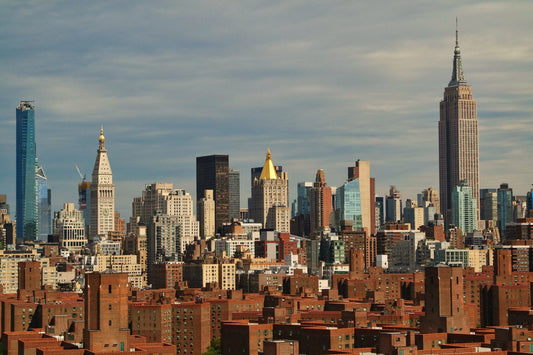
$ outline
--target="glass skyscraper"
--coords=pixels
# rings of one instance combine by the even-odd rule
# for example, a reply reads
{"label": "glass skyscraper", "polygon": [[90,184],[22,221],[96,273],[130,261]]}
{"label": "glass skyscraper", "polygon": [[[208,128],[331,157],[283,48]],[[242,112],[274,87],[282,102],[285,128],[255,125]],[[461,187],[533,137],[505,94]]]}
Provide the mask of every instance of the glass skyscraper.
{"label": "glass skyscraper", "polygon": [[353,221],[353,229],[357,231],[363,229],[362,217],[359,179],[354,180],[350,181],[337,188],[336,211],[338,218],[338,224],[343,220],[349,220]]}
{"label": "glass skyscraper", "polygon": [[40,165],[37,169],[37,194],[38,202],[37,207],[38,213],[38,239],[42,241],[48,241],[48,235],[52,234],[51,225],[51,191],[48,187],[46,175],[43,168]]}
{"label": "glass skyscraper", "polygon": [[498,222],[500,231],[504,232],[507,224],[513,222],[513,190],[506,183],[502,183],[497,191],[497,200],[498,218]]}
{"label": "glass skyscraper", "polygon": [[477,229],[477,202],[473,195],[472,187],[468,185],[467,180],[462,180],[459,185],[452,190],[451,201],[453,207],[452,210],[452,224],[461,229],[463,233],[470,233]]}
{"label": "glass skyscraper", "polygon": [[38,222],[37,209],[37,186],[36,169],[37,165],[35,135],[34,106],[26,101],[21,101],[16,110],[16,219],[17,223],[16,234],[17,239],[22,240],[33,240],[37,239]]}

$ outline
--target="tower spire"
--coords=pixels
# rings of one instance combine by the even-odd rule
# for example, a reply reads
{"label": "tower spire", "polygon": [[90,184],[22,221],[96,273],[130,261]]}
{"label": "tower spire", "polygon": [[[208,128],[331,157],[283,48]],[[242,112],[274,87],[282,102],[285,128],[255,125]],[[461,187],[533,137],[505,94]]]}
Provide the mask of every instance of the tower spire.
{"label": "tower spire", "polygon": [[462,68],[461,54],[459,45],[458,34],[458,19],[456,16],[456,41],[455,45],[454,56],[452,76],[448,86],[457,86],[462,84],[466,84],[466,80],[465,80]]}

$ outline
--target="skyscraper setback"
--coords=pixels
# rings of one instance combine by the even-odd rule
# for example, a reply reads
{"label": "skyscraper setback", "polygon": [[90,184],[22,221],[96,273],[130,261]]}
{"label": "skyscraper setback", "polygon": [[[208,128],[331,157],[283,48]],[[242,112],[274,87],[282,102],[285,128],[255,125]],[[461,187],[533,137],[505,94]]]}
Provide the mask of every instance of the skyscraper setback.
{"label": "skyscraper setback", "polygon": [[464,77],[462,67],[461,54],[458,39],[458,32],[456,28],[456,42],[454,56],[452,77],[444,92],[444,98],[440,103],[439,140],[439,184],[441,211],[448,224],[451,220],[451,212],[452,208],[451,195],[454,188],[459,185],[460,181],[465,180],[472,189],[473,197],[479,212],[479,138],[476,101],[472,99],[472,92]]}
{"label": "skyscraper setback", "polygon": [[16,212],[17,224],[16,235],[18,240],[35,240],[37,236],[38,224],[37,199],[37,164],[35,134],[35,107],[28,101],[21,101],[16,110]]}

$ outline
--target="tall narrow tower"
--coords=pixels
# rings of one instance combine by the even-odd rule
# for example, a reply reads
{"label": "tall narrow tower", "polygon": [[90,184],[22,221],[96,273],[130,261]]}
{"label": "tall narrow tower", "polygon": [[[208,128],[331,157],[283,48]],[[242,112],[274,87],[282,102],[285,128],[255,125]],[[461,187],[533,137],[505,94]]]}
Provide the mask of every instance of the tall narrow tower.
{"label": "tall narrow tower", "polygon": [[92,182],[90,186],[91,196],[91,212],[90,235],[93,241],[95,237],[106,238],[109,231],[114,231],[114,219],[115,201],[114,197],[115,189],[112,178],[112,173],[105,145],[105,138],[103,132],[103,128],[101,128],[99,139],[99,147],[97,151],[97,155],[92,175]]}
{"label": "tall narrow tower", "polygon": [[19,105],[16,109],[16,218],[17,222],[16,237],[21,240],[33,240],[37,239],[38,222],[37,201],[37,163],[36,152],[34,112],[35,107],[27,101],[21,101]]}
{"label": "tall narrow tower", "polygon": [[479,215],[479,138],[476,101],[472,99],[472,92],[463,75],[461,56],[458,40],[458,31],[456,27],[456,42],[454,56],[452,77],[444,92],[444,98],[440,103],[439,140],[439,173],[441,213],[445,215],[446,223],[450,223],[451,219],[452,202],[451,195],[453,190],[464,179],[472,188],[473,198],[476,202],[478,217]]}
{"label": "tall narrow tower", "polygon": [[316,174],[315,182],[310,191],[310,210],[311,233],[315,234],[330,226],[330,215],[333,211],[332,202],[332,192],[330,187],[328,187],[325,178],[324,170],[319,169]]}

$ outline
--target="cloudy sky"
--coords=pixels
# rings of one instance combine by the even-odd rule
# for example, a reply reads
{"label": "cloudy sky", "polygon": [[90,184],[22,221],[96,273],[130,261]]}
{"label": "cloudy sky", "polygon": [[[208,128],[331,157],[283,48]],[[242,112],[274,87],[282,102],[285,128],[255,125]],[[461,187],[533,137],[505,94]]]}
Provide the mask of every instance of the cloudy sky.
{"label": "cloudy sky", "polygon": [[295,195],[297,181],[312,181],[317,169],[324,168],[329,185],[338,186],[346,180],[348,166],[358,159],[370,161],[379,194],[385,194],[392,183],[409,199],[428,186],[438,188],[438,106],[451,75],[456,19],[458,15],[464,73],[477,101],[480,130],[480,187],[497,187],[507,181],[517,194],[526,194],[533,182],[533,81],[533,1],[274,1],[14,1],[0,0],[0,110],[2,138],[0,142],[0,193],[6,193],[14,212],[15,200],[15,109],[20,100],[35,100],[38,155],[53,191],[53,209],[77,200],[78,177],[74,162],[90,177],[96,154],[99,130],[103,124],[116,187],[117,208],[126,219],[131,213],[131,202],[149,182],[171,182],[195,195],[195,156],[229,153],[231,166],[240,169],[242,202],[249,196],[250,167],[262,166],[268,146],[275,162],[289,173],[291,200]]}

